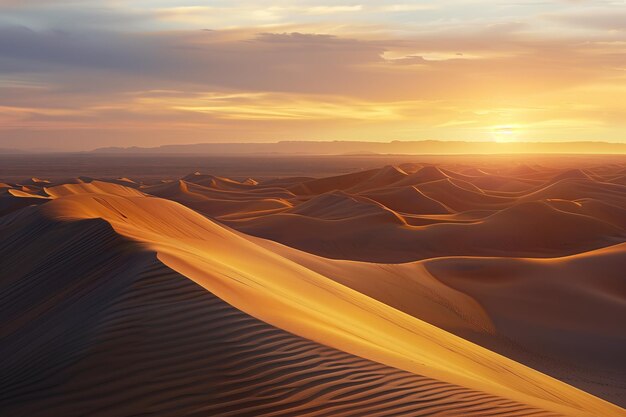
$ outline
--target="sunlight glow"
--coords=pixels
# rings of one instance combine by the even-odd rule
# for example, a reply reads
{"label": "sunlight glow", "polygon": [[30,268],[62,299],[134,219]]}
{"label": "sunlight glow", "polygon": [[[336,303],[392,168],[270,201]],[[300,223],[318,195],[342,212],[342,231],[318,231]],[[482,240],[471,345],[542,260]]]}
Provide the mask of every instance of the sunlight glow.
{"label": "sunlight glow", "polygon": [[503,125],[499,126],[494,126],[492,129],[492,136],[495,141],[500,143],[509,142],[514,142],[518,139],[519,130],[517,126],[513,125]]}

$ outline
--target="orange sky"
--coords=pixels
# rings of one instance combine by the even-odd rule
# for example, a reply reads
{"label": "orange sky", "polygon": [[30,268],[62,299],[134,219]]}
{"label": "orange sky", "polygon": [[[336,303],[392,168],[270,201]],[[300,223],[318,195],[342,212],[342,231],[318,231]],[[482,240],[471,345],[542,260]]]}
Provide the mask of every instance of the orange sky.
{"label": "orange sky", "polygon": [[80,150],[106,146],[154,146],[167,143],[298,140],[417,140],[570,141],[581,140],[626,142],[626,1],[530,1],[508,2],[473,0],[379,2],[262,1],[100,0],[86,4],[73,0],[0,0],[0,147]]}

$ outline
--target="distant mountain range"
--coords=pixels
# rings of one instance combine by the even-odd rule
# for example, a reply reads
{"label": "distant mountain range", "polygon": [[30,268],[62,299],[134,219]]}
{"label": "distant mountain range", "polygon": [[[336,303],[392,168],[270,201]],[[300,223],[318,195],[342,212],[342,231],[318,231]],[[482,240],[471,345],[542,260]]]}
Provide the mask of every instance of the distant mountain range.
{"label": "distant mountain range", "polygon": [[408,154],[494,154],[527,153],[584,154],[626,154],[626,143],[590,142],[508,142],[504,143],[494,142],[479,142],[426,140],[420,141],[367,142],[361,141],[283,141],[271,143],[207,143],[176,145],[165,145],[157,147],[110,147],[95,149],[92,153],[139,154],[197,154],[244,155],[264,154],[285,155],[303,154],[308,155]]}

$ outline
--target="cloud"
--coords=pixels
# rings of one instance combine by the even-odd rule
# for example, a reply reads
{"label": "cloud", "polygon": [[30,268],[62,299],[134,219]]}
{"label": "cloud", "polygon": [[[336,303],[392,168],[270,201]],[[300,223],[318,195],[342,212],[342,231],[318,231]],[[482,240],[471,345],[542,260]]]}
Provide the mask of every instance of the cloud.
{"label": "cloud", "polygon": [[550,20],[565,24],[593,30],[597,30],[610,31],[614,30],[619,31],[626,31],[626,9],[616,10],[594,9],[558,14],[549,14],[545,16]]}
{"label": "cloud", "polygon": [[311,6],[300,10],[300,11],[308,14],[319,15],[339,13],[353,12],[357,12],[363,10],[363,5],[348,5],[340,6],[334,5],[332,6]]}
{"label": "cloud", "polygon": [[122,9],[106,2],[83,2],[79,0],[34,0],[26,1],[0,0],[0,25],[7,26],[11,25],[28,27],[37,30],[60,30],[64,31],[87,30],[123,30],[138,31],[148,29],[154,20],[153,16],[145,11],[129,9]]}
{"label": "cloud", "polygon": [[275,33],[253,34],[245,32],[208,32],[204,31],[143,34],[108,32],[84,32],[38,31],[17,27],[0,28],[0,55],[4,64],[0,71],[44,74],[63,83],[66,77],[80,82],[82,78],[93,83],[98,76],[100,80],[96,86],[84,86],[89,90],[100,87],[116,89],[119,82],[123,88],[127,88],[122,78],[126,77],[140,86],[154,88],[180,84],[277,91],[332,91],[340,88],[341,83],[348,85],[350,76],[360,76],[352,67],[382,61],[383,46],[349,39],[340,39],[332,36],[296,33]]}
{"label": "cloud", "polygon": [[[101,145],[108,140],[102,132],[108,131],[120,141],[183,140],[196,135],[244,140],[252,136],[269,140],[299,136],[333,138],[383,137],[416,138],[423,136],[456,138],[493,125],[551,126],[549,121],[579,119],[597,133],[600,126],[624,126],[619,117],[626,109],[609,97],[625,85],[624,33],[617,15],[595,6],[587,21],[578,23],[587,4],[575,4],[566,12],[543,13],[543,5],[524,3],[526,8],[538,12],[536,21],[511,12],[509,6],[486,9],[482,0],[473,1],[467,20],[449,7],[470,8],[464,1],[421,2],[387,5],[372,1],[340,2],[325,7],[310,1],[272,3],[213,2],[211,7],[174,7],[179,1],[162,0],[157,3],[135,0],[131,2],[105,1],[91,3],[45,2],[5,2],[0,8],[0,78],[0,146],[33,133],[39,139],[76,137],[76,146],[86,146],[75,131]],[[571,106],[582,98],[591,103],[585,108]],[[236,20],[238,12],[254,9],[258,11]],[[167,15],[175,20],[174,27],[163,21]],[[198,17],[198,25],[180,23]],[[223,19],[222,26],[203,25]]]}
{"label": "cloud", "polygon": [[[22,27],[0,27],[0,74],[32,74],[67,89],[80,88],[89,93],[99,90],[126,91],[134,85],[140,90],[163,89],[237,89],[247,91],[299,92],[305,94],[331,94],[377,99],[445,96],[452,97],[475,90],[470,83],[489,77],[494,84],[510,83],[513,90],[522,86],[530,91],[579,83],[610,76],[613,69],[623,66],[620,44],[599,40],[592,42],[585,39],[525,38],[517,25],[489,27],[479,30],[433,32],[402,40],[394,39],[362,40],[322,34],[300,33],[253,33],[254,29],[215,31],[179,31],[148,33],[127,33],[115,31],[37,31]],[[390,67],[389,63],[420,63],[410,72]]]}

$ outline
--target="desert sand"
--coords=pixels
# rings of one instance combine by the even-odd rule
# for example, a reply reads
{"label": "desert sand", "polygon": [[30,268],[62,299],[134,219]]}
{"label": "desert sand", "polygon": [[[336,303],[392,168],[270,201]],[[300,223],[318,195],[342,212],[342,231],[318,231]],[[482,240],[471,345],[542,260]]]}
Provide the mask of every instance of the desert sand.
{"label": "desert sand", "polygon": [[0,406],[3,415],[46,416],[217,415],[222,416],[505,415],[624,416],[626,401],[626,281],[626,161],[614,157],[521,159],[414,159],[332,175],[236,175],[190,170],[186,175],[130,176],[121,171],[111,175],[60,174],[16,179],[15,172],[0,177]]}

